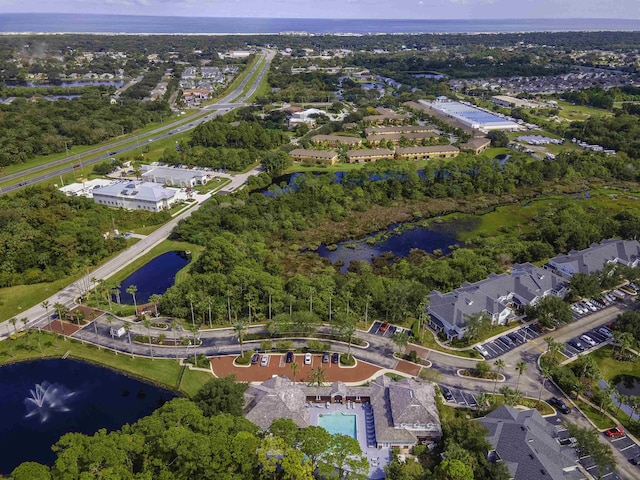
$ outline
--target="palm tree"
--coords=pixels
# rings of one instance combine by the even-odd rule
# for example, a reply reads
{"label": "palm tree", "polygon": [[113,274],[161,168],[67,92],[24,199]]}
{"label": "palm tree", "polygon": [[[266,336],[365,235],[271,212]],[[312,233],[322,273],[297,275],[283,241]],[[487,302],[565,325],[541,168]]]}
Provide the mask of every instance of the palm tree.
{"label": "palm tree", "polygon": [[175,356],[177,360],[178,353],[177,346],[177,343],[178,345],[176,331],[178,327],[178,322],[174,319],[173,318],[170,322],[170,327],[172,331],[173,335]]}
{"label": "palm tree", "polygon": [[154,304],[154,309],[155,317],[158,317],[159,313],[158,312],[158,303],[162,300],[162,296],[158,294],[153,294],[149,297],[149,301]]}
{"label": "palm tree", "polygon": [[148,341],[149,345],[152,362],[154,357],[153,354],[152,344],[150,331],[151,323],[150,319],[146,318],[146,314],[143,320],[143,325],[147,328],[148,336]]}
{"label": "palm tree", "polygon": [[542,366],[541,367],[541,371],[542,381],[541,386],[539,392],[538,401],[538,405],[540,402],[542,393],[545,383],[547,379],[551,378],[551,371],[548,367]]}
{"label": "palm tree", "polygon": [[191,317],[192,321],[192,325],[195,325],[195,319],[193,303],[194,298],[193,294],[189,293],[191,294],[187,294],[186,297],[190,304]]}
{"label": "palm tree", "polygon": [[212,323],[212,309],[213,299],[211,296],[207,296],[206,298],[206,302],[208,307],[208,314],[209,324],[210,328],[213,328]]}
{"label": "palm tree", "polygon": [[319,368],[312,369],[311,373],[308,379],[308,385],[312,387],[315,383],[317,386],[321,386],[324,384],[325,380],[325,376],[324,371],[322,368],[318,367]]}
{"label": "palm tree", "polygon": [[246,322],[244,319],[239,319],[233,324],[233,328],[235,332],[239,342],[241,350],[241,355],[244,355],[243,347],[243,343],[244,337],[247,333]]}
{"label": "palm tree", "polygon": [[[114,293],[116,297],[116,301],[118,305],[121,303],[120,292],[121,294],[121,284],[119,283],[115,283],[117,284],[114,284],[112,289],[113,295]],[[110,295],[109,298],[111,298]]]}
{"label": "palm tree", "polygon": [[41,307],[45,309],[47,320],[49,320],[48,307],[49,309],[50,303],[50,302],[46,300],[41,303]]}
{"label": "palm tree", "polygon": [[298,371],[299,367],[299,366],[296,362],[292,362],[290,367],[292,371],[293,379],[293,383],[295,384],[296,375]]}
{"label": "palm tree", "polygon": [[129,344],[130,346],[130,351],[132,358],[136,358],[134,356],[132,344],[131,335],[131,325],[127,322],[125,322],[124,327],[126,332],[127,332]]}
{"label": "palm tree", "polygon": [[484,411],[486,409],[489,399],[488,393],[482,392],[475,395],[478,410],[480,411]]}
{"label": "palm tree", "polygon": [[557,341],[550,336],[548,336],[544,338],[544,340],[547,344],[547,353],[548,351],[555,360],[556,353],[559,353],[561,350],[563,345],[562,343]]}
{"label": "palm tree", "polygon": [[126,290],[126,292],[132,296],[134,303],[135,312],[134,314],[134,318],[137,318],[137,305],[136,298],[137,286],[133,285],[130,285]]}
{"label": "palm tree", "polygon": [[351,321],[348,320],[340,326],[340,335],[348,340],[348,350],[347,354],[349,358],[351,356],[350,351],[353,339],[354,334],[356,329],[355,324]]}
{"label": "palm tree", "polygon": [[392,340],[398,347],[400,351],[400,353],[404,353],[408,344],[409,338],[408,334],[406,332],[402,331],[403,332],[396,333],[392,336]]}
{"label": "palm tree", "polygon": [[605,410],[613,407],[614,403],[612,399],[612,395],[615,391],[615,386],[608,385],[601,390],[599,397],[599,408],[601,412],[603,419],[605,415]]}
{"label": "palm tree", "polygon": [[497,371],[496,374],[494,387],[493,392],[494,396],[496,391],[496,390],[500,373],[506,366],[505,362],[501,359],[497,359],[494,363],[494,365]]}
{"label": "palm tree", "polygon": [[24,317],[19,320],[23,323],[24,328],[26,329],[27,324],[29,320],[27,317]]}
{"label": "palm tree", "polygon": [[518,391],[519,381],[522,374],[526,371],[528,366],[526,362],[521,360],[516,366],[516,370],[518,371],[518,376],[516,386],[516,392]]}
{"label": "palm tree", "polygon": [[99,290],[97,283],[98,281],[96,277],[91,277],[90,282],[93,286],[94,284],[94,293],[96,304],[99,304],[99,299],[98,297],[99,293],[98,289]]}
{"label": "palm tree", "polygon": [[9,322],[13,325],[14,329],[14,334],[17,331],[16,324],[18,320],[14,317],[9,320]]}

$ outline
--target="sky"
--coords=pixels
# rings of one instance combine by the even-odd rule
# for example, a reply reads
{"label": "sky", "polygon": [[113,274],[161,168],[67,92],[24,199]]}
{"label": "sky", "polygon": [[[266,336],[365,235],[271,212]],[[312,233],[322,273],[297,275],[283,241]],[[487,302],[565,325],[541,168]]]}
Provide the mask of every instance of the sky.
{"label": "sky", "polygon": [[359,18],[432,19],[512,19],[535,18],[609,18],[640,19],[640,0],[54,0],[0,0],[0,13],[79,13],[211,17]]}

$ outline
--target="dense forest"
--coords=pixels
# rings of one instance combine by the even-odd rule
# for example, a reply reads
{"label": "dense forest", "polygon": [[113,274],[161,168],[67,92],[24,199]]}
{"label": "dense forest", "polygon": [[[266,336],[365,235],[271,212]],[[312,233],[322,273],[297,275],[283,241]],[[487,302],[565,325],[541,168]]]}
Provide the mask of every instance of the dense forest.
{"label": "dense forest", "polygon": [[[367,314],[398,321],[419,314],[421,303],[431,289],[449,291],[464,282],[480,280],[514,262],[539,261],[572,249],[586,248],[590,243],[613,236],[629,238],[638,234],[636,223],[640,218],[636,210],[626,210],[614,216],[595,206],[589,207],[568,197],[543,208],[526,235],[514,233],[497,237],[478,236],[467,241],[465,248],[455,249],[451,255],[439,258],[417,251],[402,259],[385,256],[373,262],[354,262],[345,276],[323,262],[311,251],[322,242],[329,244],[345,238],[342,223],[361,216],[367,218],[375,210],[382,216],[385,208],[403,206],[420,217],[419,209],[434,204],[459,199],[460,204],[483,208],[482,196],[513,198],[527,191],[533,192],[548,182],[570,183],[590,178],[632,180],[638,179],[638,160],[595,154],[566,153],[558,156],[555,161],[535,161],[515,153],[504,166],[488,158],[463,155],[454,160],[433,161],[419,176],[413,163],[380,162],[346,174],[339,184],[331,174],[299,176],[289,193],[272,195],[244,192],[220,205],[210,202],[174,230],[173,237],[205,246],[206,250],[192,267],[192,277],[166,291],[161,304],[163,313],[183,318],[190,318],[192,301],[196,317],[205,322],[211,305],[215,322],[226,323],[231,316],[245,317],[250,311],[250,320],[267,318],[269,303],[274,313],[309,311],[309,298],[313,295],[313,310],[324,317],[333,298],[334,319],[338,323]],[[371,230],[385,227],[383,221]]]}
{"label": "dense forest", "polygon": [[122,231],[146,225],[157,224],[168,220],[168,213],[116,210],[95,204],[92,200],[81,197],[68,197],[53,187],[37,187],[28,188],[13,195],[0,196],[0,287],[52,281],[72,274],[88,266],[95,265],[108,256],[126,247],[126,241],[121,238],[104,238],[102,234],[113,229],[114,224]]}
{"label": "dense forest", "polygon": [[109,94],[98,89],[95,94],[88,94],[71,100],[61,99],[54,101],[40,99],[33,102],[25,99],[17,99],[9,104],[0,104],[0,167],[18,163],[25,163],[36,156],[63,152],[74,145],[92,145],[122,134],[131,132],[151,122],[159,122],[162,115],[166,117],[172,112],[165,101],[146,102],[124,99],[114,105],[110,103]]}
{"label": "dense forest", "polygon": [[271,123],[271,128],[264,128],[261,123],[251,120],[242,120],[234,121],[241,113],[235,112],[232,116],[219,117],[199,125],[194,129],[189,139],[182,142],[175,148],[169,148],[164,151],[161,160],[166,163],[174,165],[184,163],[202,167],[227,169],[236,171],[243,170],[260,158],[268,151],[289,142],[289,138],[283,131],[280,124]]}
{"label": "dense forest", "polygon": [[623,152],[635,159],[640,159],[640,110],[634,114],[627,113],[624,111],[618,111],[614,116],[604,117],[597,117],[593,116],[584,122],[573,122],[564,135],[568,138],[574,137],[586,142],[593,144],[600,145],[608,149],[613,149],[619,152]]}

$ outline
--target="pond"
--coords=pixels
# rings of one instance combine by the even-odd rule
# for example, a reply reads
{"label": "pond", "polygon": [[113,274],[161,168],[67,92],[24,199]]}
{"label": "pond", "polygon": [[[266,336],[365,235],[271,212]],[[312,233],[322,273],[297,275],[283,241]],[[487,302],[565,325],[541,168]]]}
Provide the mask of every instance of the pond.
{"label": "pond", "polygon": [[7,475],[19,464],[25,461],[34,461],[51,465],[56,459],[50,447],[63,435],[68,432],[92,434],[102,427],[112,431],[148,415],[177,395],[172,392],[127,376],[106,368],[74,360],[49,359],[12,364],[0,368],[0,453],[0,475]]}
{"label": "pond", "polygon": [[130,275],[121,282],[120,293],[121,303],[130,304],[134,303],[131,295],[126,292],[127,288],[132,285],[137,286],[136,299],[138,305],[148,303],[150,296],[154,294],[162,294],[174,284],[176,274],[190,262],[189,256],[186,252],[178,251],[171,251],[163,254],[155,258],[144,265]]}
{"label": "pond", "polygon": [[612,383],[615,384],[615,388],[620,394],[629,395],[640,396],[640,377],[629,375],[618,375],[612,379]]}
{"label": "pond", "polygon": [[[341,262],[340,271],[346,273],[351,262],[356,261],[370,261],[389,251],[397,258],[407,256],[412,249],[419,249],[431,254],[439,249],[444,256],[451,252],[449,247],[455,245],[463,247],[463,243],[457,240],[457,232],[473,229],[470,221],[453,221],[443,223],[432,222],[428,227],[416,226],[412,228],[406,228],[408,224],[403,226],[393,225],[385,232],[377,232],[358,240],[350,240],[336,244],[337,248],[321,245],[316,251],[321,257],[329,259],[332,263]],[[374,240],[380,233],[384,233],[379,241]]]}

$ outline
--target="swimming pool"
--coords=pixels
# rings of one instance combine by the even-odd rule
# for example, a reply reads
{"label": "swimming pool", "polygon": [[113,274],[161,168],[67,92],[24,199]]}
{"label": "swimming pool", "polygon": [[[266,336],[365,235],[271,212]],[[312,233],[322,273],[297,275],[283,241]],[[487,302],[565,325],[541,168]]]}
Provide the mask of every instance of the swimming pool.
{"label": "swimming pool", "polygon": [[319,426],[325,428],[331,435],[340,434],[350,436],[355,439],[357,439],[356,426],[356,415],[348,414],[344,414],[339,412],[332,414],[319,414],[318,421]]}

